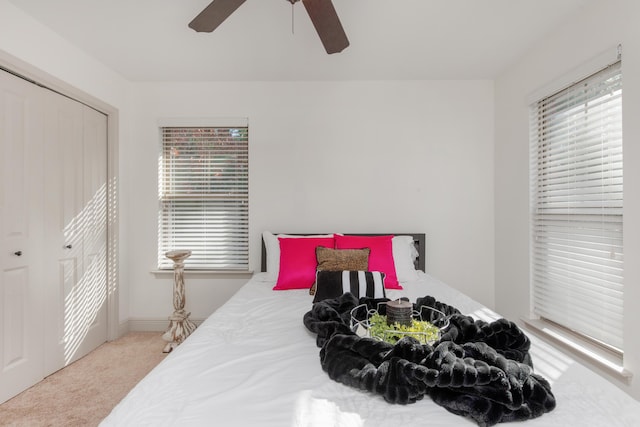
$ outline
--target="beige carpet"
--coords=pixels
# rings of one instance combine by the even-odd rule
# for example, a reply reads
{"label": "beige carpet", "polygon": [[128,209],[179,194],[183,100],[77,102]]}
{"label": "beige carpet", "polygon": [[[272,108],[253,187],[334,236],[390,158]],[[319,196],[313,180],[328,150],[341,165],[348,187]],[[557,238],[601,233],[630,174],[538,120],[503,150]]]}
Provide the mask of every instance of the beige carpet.
{"label": "beige carpet", "polygon": [[46,378],[39,383],[15,397],[0,406],[0,426],[96,426],[129,391],[132,387],[166,356],[162,351],[165,344],[159,332],[133,332],[115,341],[104,344],[83,358]]}

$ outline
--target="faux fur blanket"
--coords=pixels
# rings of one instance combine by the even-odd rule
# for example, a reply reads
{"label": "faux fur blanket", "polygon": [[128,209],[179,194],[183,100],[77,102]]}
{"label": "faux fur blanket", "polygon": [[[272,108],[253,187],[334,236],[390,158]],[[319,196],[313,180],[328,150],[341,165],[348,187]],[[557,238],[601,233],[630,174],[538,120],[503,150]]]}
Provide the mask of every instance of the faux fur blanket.
{"label": "faux fur blanket", "polygon": [[337,298],[324,300],[314,304],[311,310],[304,315],[304,324],[311,332],[316,333],[322,367],[333,380],[355,388],[382,395],[387,402],[403,404],[414,403],[427,395],[435,402],[453,413],[473,419],[479,426],[488,426],[503,422],[536,418],[555,408],[555,399],[548,382],[542,377],[534,373],[529,352],[530,340],[513,322],[503,319],[489,323],[461,314],[457,309],[437,301],[429,296],[417,300],[413,307],[419,311],[424,307],[439,309],[450,317],[450,325],[433,345],[422,344],[408,336],[393,345],[375,339],[358,337],[349,327],[351,309],[365,302],[369,308],[376,308],[378,302],[387,301],[362,298],[358,301],[352,294],[347,293]]}

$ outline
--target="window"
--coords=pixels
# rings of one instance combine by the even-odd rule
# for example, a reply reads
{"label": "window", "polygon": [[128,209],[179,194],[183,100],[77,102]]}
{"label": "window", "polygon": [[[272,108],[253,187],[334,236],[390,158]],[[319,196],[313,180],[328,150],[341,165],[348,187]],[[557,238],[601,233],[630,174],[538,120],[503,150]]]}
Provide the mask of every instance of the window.
{"label": "window", "polygon": [[185,262],[185,269],[228,270],[248,270],[248,127],[161,127],[162,143],[159,165],[159,221],[158,268],[163,269],[173,268],[173,262],[164,256],[167,251],[181,249],[191,250],[192,254]]}
{"label": "window", "polygon": [[534,315],[553,322],[615,350],[623,351],[623,251],[622,92],[621,66],[619,61],[597,73],[533,104],[531,108],[531,212],[532,236],[531,259],[532,301]]}

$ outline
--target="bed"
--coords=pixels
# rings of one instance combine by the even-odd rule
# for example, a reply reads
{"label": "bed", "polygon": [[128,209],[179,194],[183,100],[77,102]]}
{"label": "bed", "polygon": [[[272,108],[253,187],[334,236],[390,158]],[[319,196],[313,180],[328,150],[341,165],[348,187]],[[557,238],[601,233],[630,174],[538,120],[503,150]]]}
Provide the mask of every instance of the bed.
{"label": "bed", "polygon": [[[302,426],[342,426],[346,427],[419,425],[440,426],[471,426],[484,424],[474,419],[456,414],[436,403],[427,395],[413,404],[389,404],[383,395],[356,388],[330,378],[321,365],[322,351],[317,344],[318,335],[308,328],[307,319],[312,308],[335,300],[329,298],[314,304],[308,288],[276,290],[280,276],[292,273],[274,269],[292,248],[285,249],[284,239],[308,238],[294,235],[276,235],[264,232],[262,272],[256,274],[227,302],[200,325],[195,332],[140,382],[113,410],[100,426],[259,426],[263,427]],[[532,335],[527,333],[531,346],[529,352],[536,375],[548,382],[556,405],[535,418],[526,420],[524,426],[640,426],[640,404],[625,393],[575,360]],[[426,295],[480,322],[490,323],[500,320],[499,315],[424,272],[425,260],[425,234],[394,235],[393,255],[397,270],[398,289],[385,289],[387,299],[406,298],[414,302]],[[411,242],[409,249],[403,245],[403,251],[396,251],[396,241],[402,236]],[[274,236],[283,245],[280,255],[274,249]],[[308,262],[294,257],[291,262],[301,265]],[[350,298],[345,294],[337,298]]]}

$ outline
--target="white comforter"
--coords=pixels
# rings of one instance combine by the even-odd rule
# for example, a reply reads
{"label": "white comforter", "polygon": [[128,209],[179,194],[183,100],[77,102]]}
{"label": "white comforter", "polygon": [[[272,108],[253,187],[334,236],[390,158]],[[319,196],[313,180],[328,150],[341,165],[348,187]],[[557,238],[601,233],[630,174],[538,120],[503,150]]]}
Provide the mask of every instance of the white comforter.
{"label": "white comforter", "polygon": [[[303,315],[310,309],[312,298],[306,290],[272,291],[273,284],[261,272],[239,290],[227,303],[212,315],[181,345],[140,382],[103,422],[100,426],[181,426],[340,427],[421,425],[430,426],[474,426],[473,422],[450,413],[427,398],[406,406],[388,404],[382,398],[353,389],[333,381],[321,369],[314,335],[308,332],[302,322]],[[533,344],[531,352],[535,370],[550,381],[558,405],[554,410],[537,419],[526,421],[522,426],[640,426],[640,404],[612,384],[566,355],[529,334]],[[422,272],[419,282],[404,284],[404,291],[388,291],[389,299],[407,295],[413,302],[418,297],[428,295],[457,308],[462,312],[484,320],[498,319],[497,315],[471,299]]]}

